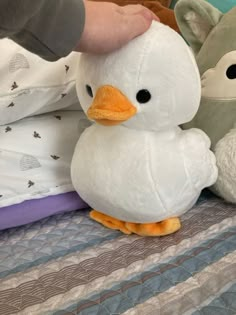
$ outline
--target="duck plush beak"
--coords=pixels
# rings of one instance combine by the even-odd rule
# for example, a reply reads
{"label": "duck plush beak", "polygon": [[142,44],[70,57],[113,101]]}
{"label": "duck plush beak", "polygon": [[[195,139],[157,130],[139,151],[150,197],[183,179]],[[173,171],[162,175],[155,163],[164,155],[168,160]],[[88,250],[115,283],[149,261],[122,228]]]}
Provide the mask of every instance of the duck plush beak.
{"label": "duck plush beak", "polygon": [[128,98],[117,89],[112,86],[106,85],[98,89],[93,102],[89,109],[88,108],[87,114],[90,119],[94,120],[98,123],[107,126],[112,126],[117,125],[127,120],[136,114],[137,110],[128,99]]}

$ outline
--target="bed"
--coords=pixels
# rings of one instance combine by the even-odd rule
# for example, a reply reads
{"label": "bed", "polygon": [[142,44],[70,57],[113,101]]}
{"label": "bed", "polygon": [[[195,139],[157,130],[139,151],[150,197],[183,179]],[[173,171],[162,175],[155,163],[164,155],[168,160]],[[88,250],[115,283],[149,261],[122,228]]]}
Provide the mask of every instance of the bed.
{"label": "bed", "polygon": [[125,236],[118,232],[107,229],[88,218],[88,210],[75,211],[50,217],[34,223],[0,232],[0,315],[20,314],[35,315],[54,314],[109,315],[113,314],[138,315],[174,315],[195,314],[221,315],[236,314],[236,212],[235,206],[228,204],[205,192],[196,206],[182,217],[183,228],[176,234],[161,238],[146,238],[135,236]]}

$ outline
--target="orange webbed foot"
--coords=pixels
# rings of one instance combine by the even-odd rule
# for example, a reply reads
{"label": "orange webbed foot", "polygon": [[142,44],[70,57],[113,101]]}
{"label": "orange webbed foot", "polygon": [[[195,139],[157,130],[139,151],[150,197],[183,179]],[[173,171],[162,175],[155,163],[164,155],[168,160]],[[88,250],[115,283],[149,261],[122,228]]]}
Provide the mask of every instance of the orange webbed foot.
{"label": "orange webbed foot", "polygon": [[153,223],[140,224],[136,223],[126,223],[125,226],[131,232],[141,236],[163,236],[171,234],[179,230],[181,226],[181,224],[179,218],[175,217],[174,218],[170,218],[162,221],[161,222]]}
{"label": "orange webbed foot", "polygon": [[100,223],[106,227],[111,228],[109,229],[119,230],[125,234],[131,234],[132,232],[128,230],[125,226],[125,222],[123,221],[121,221],[110,216],[103,214],[102,213],[95,210],[92,210],[90,213],[90,217],[94,220]]}
{"label": "orange webbed foot", "polygon": [[118,230],[126,234],[131,234],[133,233],[142,236],[163,236],[171,234],[179,230],[181,225],[179,218],[175,217],[164,220],[160,222],[154,223],[143,223],[145,224],[137,223],[133,223],[122,221],[107,215],[101,213],[93,209],[90,213],[90,217],[94,220],[111,229]]}

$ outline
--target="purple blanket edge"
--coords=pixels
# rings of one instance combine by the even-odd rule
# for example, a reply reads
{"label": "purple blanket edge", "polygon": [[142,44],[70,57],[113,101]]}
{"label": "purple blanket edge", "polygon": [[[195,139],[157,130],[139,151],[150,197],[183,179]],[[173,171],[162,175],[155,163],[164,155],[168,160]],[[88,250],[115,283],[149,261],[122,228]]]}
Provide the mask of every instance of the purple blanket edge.
{"label": "purple blanket edge", "polygon": [[36,199],[25,201],[19,204],[14,205],[0,208],[0,230],[18,226],[34,222],[44,218],[55,214],[88,208],[88,206],[80,197],[76,192],[70,192],[62,194],[47,197],[40,199]]}

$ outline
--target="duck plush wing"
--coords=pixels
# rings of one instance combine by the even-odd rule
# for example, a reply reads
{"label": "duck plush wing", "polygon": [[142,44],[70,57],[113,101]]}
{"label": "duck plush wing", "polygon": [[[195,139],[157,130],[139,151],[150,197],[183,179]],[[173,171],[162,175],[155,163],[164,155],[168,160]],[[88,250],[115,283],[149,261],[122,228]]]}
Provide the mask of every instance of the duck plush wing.
{"label": "duck plush wing", "polygon": [[186,171],[195,189],[200,191],[206,187],[208,187],[214,184],[217,178],[218,173],[216,165],[216,160],[214,154],[210,150],[210,141],[207,135],[203,131],[194,128],[186,131],[183,131],[181,139],[181,145]]}

